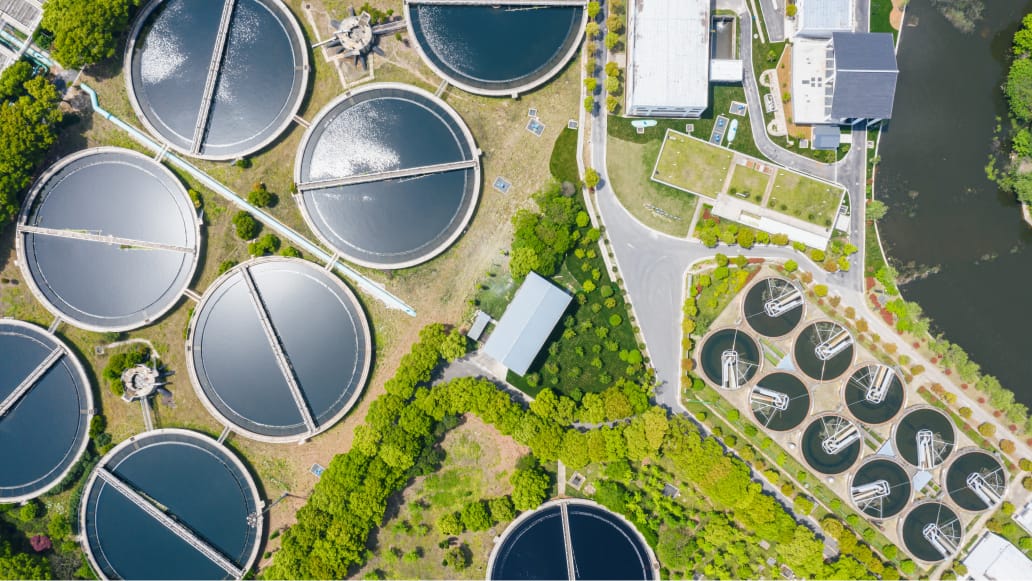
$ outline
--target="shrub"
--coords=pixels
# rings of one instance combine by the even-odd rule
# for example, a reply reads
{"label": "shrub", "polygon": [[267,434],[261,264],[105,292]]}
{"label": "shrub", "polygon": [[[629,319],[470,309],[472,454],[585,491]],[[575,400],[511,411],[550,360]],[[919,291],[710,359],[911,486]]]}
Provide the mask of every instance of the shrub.
{"label": "shrub", "polygon": [[248,246],[248,250],[252,256],[263,256],[275,253],[279,248],[281,244],[280,239],[275,235],[270,233],[263,236]]}
{"label": "shrub", "polygon": [[1015,511],[1015,507],[1012,503],[1008,501],[1004,501],[1001,505],[1000,509],[1004,516],[1011,516]]}
{"label": "shrub", "polygon": [[466,530],[475,531],[480,531],[488,529],[494,524],[484,502],[480,501],[476,501],[465,505],[461,512],[461,521]]}
{"label": "shrub", "polygon": [[622,322],[622,317],[617,314],[612,314],[608,320],[609,325],[613,327],[618,327]]}
{"label": "shrub", "polygon": [[275,206],[278,200],[276,195],[268,191],[264,183],[257,183],[247,197],[247,201],[254,206],[261,208]]}
{"label": "shrub", "polygon": [[235,163],[236,166],[242,169],[250,169],[253,165],[252,161],[248,158],[244,157],[237,160]]}
{"label": "shrub", "polygon": [[41,552],[52,549],[52,540],[47,535],[35,535],[30,538],[30,544],[35,552]]}
{"label": "shrub", "polygon": [[444,514],[436,521],[435,526],[441,534],[448,536],[456,535],[463,532],[463,526],[459,514],[454,512]]}
{"label": "shrub", "polygon": [[818,284],[814,286],[814,294],[818,297],[823,297],[827,296],[828,292],[828,287],[823,284]]}
{"label": "shrub", "polygon": [[1027,490],[1032,491],[1032,476],[1027,476],[1022,479],[1022,483],[1023,487]]}
{"label": "shrub", "polygon": [[917,571],[916,564],[911,559],[906,559],[900,562],[900,571],[909,576],[913,576]]}
{"label": "shrub", "polygon": [[784,269],[790,273],[795,272],[798,268],[798,263],[793,260],[789,260],[784,263]]}
{"label": "shrub", "polygon": [[302,258],[302,254],[300,250],[292,246],[286,246],[280,253],[281,256],[293,258]]}
{"label": "shrub", "polygon": [[978,426],[978,431],[983,437],[990,438],[994,436],[996,432],[996,427],[993,423],[985,422]]}
{"label": "shrub", "polygon": [[959,415],[966,419],[970,419],[972,416],[972,410],[968,407],[961,407],[959,411]]}
{"label": "shrub", "polygon": [[26,522],[31,521],[39,517],[41,513],[40,506],[38,502],[32,499],[19,509],[19,517],[21,520]]}
{"label": "shrub", "polygon": [[221,262],[218,268],[217,274],[221,275],[228,271],[234,267],[237,266],[238,262],[234,260],[228,260]]}
{"label": "shrub", "polygon": [[1018,464],[1020,469],[1027,472],[1032,471],[1032,461],[1027,458],[1022,458]]}
{"label": "shrub", "polygon": [[257,237],[261,229],[261,225],[252,215],[245,211],[239,211],[232,220],[237,236],[242,240],[252,240]]}
{"label": "shrub", "polygon": [[795,498],[793,502],[793,508],[795,513],[801,516],[807,515],[814,509],[814,504],[811,500],[804,496],[800,495]]}
{"label": "shrub", "polygon": [[1016,448],[1014,442],[1008,439],[1002,439],[999,444],[1000,449],[1006,454],[1013,454]]}

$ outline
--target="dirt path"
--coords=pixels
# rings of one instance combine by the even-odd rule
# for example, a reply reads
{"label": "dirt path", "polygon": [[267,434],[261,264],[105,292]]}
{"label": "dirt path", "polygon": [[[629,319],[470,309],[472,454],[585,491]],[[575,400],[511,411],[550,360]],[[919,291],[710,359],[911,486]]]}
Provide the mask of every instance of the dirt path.
{"label": "dirt path", "polygon": [[890,15],[890,25],[897,31],[901,29],[903,14],[903,10],[908,0],[892,0],[893,9]]}

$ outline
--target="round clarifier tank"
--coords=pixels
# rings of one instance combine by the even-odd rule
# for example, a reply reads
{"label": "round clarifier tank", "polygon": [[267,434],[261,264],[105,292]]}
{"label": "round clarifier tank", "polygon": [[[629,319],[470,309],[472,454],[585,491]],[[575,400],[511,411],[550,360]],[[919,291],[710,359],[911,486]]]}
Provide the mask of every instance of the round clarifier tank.
{"label": "round clarifier tank", "polygon": [[904,405],[905,393],[902,382],[895,370],[881,364],[867,364],[857,368],[850,376],[846,383],[844,391],[844,399],[851,414],[862,423],[873,425],[882,424],[894,418]]}
{"label": "round clarifier tank", "polygon": [[956,456],[950,463],[946,471],[946,486],[951,499],[961,508],[972,512],[983,511],[998,505],[1006,493],[1007,477],[1005,470],[998,459],[982,450],[971,448]]}
{"label": "round clarifier tank", "polygon": [[289,127],[306,93],[309,72],[308,51],[300,26],[281,0],[151,0],[140,10],[129,36],[125,59],[128,64],[127,89],[137,116],[149,131],[178,152],[205,159],[226,160],[242,157],[266,147]]}
{"label": "round clarifier tank", "polygon": [[728,389],[737,389],[747,384],[758,372],[761,362],[760,348],[756,341],[745,332],[735,328],[726,328],[711,332],[703,341],[699,354],[700,365],[705,376],[714,385]]}
{"label": "round clarifier tank", "polygon": [[893,440],[896,450],[908,463],[921,469],[932,469],[943,464],[954,449],[956,438],[953,423],[948,417],[939,411],[929,407],[920,407],[907,412],[895,426]]}
{"label": "round clarifier tank", "polygon": [[778,277],[769,277],[756,282],[749,290],[743,303],[744,316],[750,327],[759,334],[768,337],[780,337],[786,335],[796,328],[804,315],[805,301],[802,291],[791,281]]}
{"label": "round clarifier tank", "polygon": [[[487,578],[504,580],[537,579],[636,579],[643,580],[656,578],[655,559],[643,536],[625,518],[589,501],[579,500],[563,500],[549,502],[535,510],[524,513],[510,525],[495,544],[489,559]],[[568,573],[568,562],[573,564],[573,573]],[[568,538],[564,533],[564,527],[570,532]]]}
{"label": "round clarifier tank", "polygon": [[462,234],[473,215],[479,195],[481,177],[478,150],[470,130],[456,112],[436,96],[415,87],[393,83],[368,84],[337,99],[322,110],[303,138],[294,168],[304,220],[324,243],[352,262],[372,268],[395,269],[418,265],[444,252]]}
{"label": "round clarifier tank", "polygon": [[489,96],[509,96],[526,92],[546,82],[559,73],[576,52],[588,16],[583,6],[506,5],[504,1],[497,5],[436,5],[431,1],[427,3],[404,3],[405,17],[417,49],[430,68],[450,83],[466,91]]}
{"label": "round clarifier tank", "polygon": [[239,459],[216,441],[198,433],[176,429],[160,429],[135,436],[121,443],[101,459],[83,490],[80,519],[83,546],[94,569],[105,579],[239,579],[256,562],[263,528],[262,503],[253,479]]}
{"label": "round clarifier tank", "polygon": [[809,377],[819,381],[831,381],[843,375],[852,364],[855,350],[852,336],[843,326],[831,321],[817,321],[804,328],[795,340],[794,355],[797,367]]}
{"label": "round clarifier tank", "polygon": [[863,463],[853,477],[850,485],[853,504],[859,510],[874,519],[886,519],[899,514],[909,504],[912,494],[912,486],[911,481],[905,469],[895,461],[882,458],[876,458]]}
{"label": "round clarifier tank", "polygon": [[35,296],[55,315],[80,328],[100,332],[132,330],[154,322],[175,305],[191,281],[197,266],[201,235],[196,210],[181,182],[165,167],[140,153],[120,148],[103,147],[72,154],[48,169],[34,184],[19,218],[17,241],[20,265]]}
{"label": "round clarifier tank", "polygon": [[963,526],[955,512],[943,503],[932,501],[927,501],[914,506],[903,519],[900,525],[900,535],[906,548],[915,558],[928,563],[935,563],[954,556],[960,546],[963,535]]}
{"label": "round clarifier tank", "polygon": [[48,332],[27,323],[10,319],[0,319],[0,441],[0,503],[17,503],[42,495],[60,482],[80,459],[88,443],[89,424],[93,408],[93,397],[85,371],[73,352],[60,339]]}
{"label": "round clarifier tank", "polygon": [[760,378],[750,393],[750,405],[756,421],[771,430],[780,431],[790,430],[800,425],[809,413],[811,404],[811,399],[808,391],[802,381],[793,374],[782,372],[774,372]]}
{"label": "round clarifier tank", "polygon": [[229,428],[251,438],[271,442],[301,441],[329,429],[349,411],[360,395],[368,375],[372,353],[371,336],[365,315],[353,293],[336,277],[315,264],[300,259],[262,258],[234,267],[211,285],[202,299],[190,324],[187,346],[190,373],[194,388],[209,412]]}
{"label": "round clarifier tank", "polygon": [[818,417],[804,431],[800,445],[806,462],[815,470],[823,474],[833,475],[845,472],[856,462],[860,454],[862,443],[862,437],[856,425],[843,416],[829,414]]}

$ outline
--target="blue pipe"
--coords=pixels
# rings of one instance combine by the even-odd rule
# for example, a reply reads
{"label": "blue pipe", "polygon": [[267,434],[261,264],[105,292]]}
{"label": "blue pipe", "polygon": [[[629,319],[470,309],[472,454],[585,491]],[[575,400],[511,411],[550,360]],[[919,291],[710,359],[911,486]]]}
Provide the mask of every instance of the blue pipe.
{"label": "blue pipe", "polygon": [[[176,155],[166,151],[165,157],[173,165],[188,173],[209,188],[239,207],[255,215],[257,219],[303,250],[317,257],[325,263],[332,263],[334,268],[363,290],[386,304],[390,308],[400,310],[411,316],[416,317],[416,311],[411,307],[376,283],[356,271],[264,211],[254,206],[208,174]],[[163,145],[107,111],[100,106],[97,94],[91,87],[84,83],[79,86],[89,95],[92,107],[97,114],[110,121],[145,146],[157,153],[166,150]]]}

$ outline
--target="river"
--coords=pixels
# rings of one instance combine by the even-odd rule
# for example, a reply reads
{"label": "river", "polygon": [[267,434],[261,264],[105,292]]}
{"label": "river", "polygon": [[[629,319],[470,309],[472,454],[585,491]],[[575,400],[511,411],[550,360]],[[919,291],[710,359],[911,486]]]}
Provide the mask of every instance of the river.
{"label": "river", "polygon": [[914,0],[908,7],[908,19],[916,18],[918,25],[904,27],[898,53],[900,75],[891,127],[884,132],[879,154],[882,160],[877,173],[876,196],[887,203],[891,211],[879,226],[888,253],[896,264],[941,268],[937,273],[902,286],[904,297],[920,304],[933,322],[933,332],[941,333],[965,349],[986,373],[996,375],[1006,387],[1016,392],[1016,400],[1032,407],[1032,361],[1028,296],[1032,281],[1032,230],[1023,223],[1017,201],[986,178],[984,169],[990,150],[997,117],[1006,118],[1006,108],[1000,88],[1005,79],[1009,45],[1023,15],[1032,10],[1032,0],[993,0],[985,2],[984,17],[972,34],[959,33],[925,0]]}

